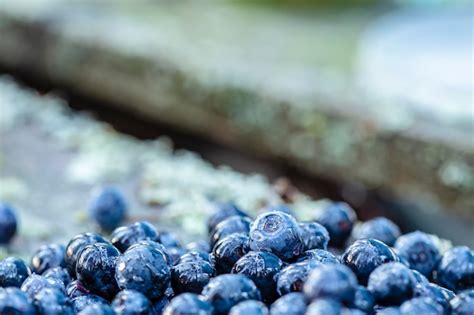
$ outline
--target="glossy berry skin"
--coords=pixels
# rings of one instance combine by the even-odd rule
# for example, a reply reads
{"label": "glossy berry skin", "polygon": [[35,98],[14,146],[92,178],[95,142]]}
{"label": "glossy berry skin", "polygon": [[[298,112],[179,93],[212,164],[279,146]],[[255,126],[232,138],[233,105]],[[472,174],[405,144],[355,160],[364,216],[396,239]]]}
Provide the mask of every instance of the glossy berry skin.
{"label": "glossy berry skin", "polygon": [[429,276],[438,263],[440,257],[440,253],[431,236],[422,232],[418,231],[406,234],[398,238],[395,244],[395,248],[398,254],[409,262],[411,268],[418,271],[425,276]]}
{"label": "glossy berry skin", "polygon": [[99,296],[92,294],[87,294],[89,295],[84,295],[71,299],[73,306],[74,310],[76,313],[81,311],[90,305],[109,305],[108,301]]}
{"label": "glossy berry skin", "polygon": [[373,312],[373,309],[375,304],[375,300],[373,295],[366,287],[359,285],[356,290],[354,300],[352,306],[367,313],[369,313]]}
{"label": "glossy berry skin", "polygon": [[298,257],[304,251],[304,245],[301,236],[301,231],[299,226],[296,221],[292,216],[282,212],[274,211],[276,212],[270,212],[259,215],[252,224],[249,236],[249,243],[251,250],[270,252],[274,254],[284,261],[289,261]]}
{"label": "glossy berry skin", "polygon": [[20,287],[24,281],[29,275],[30,271],[28,267],[24,262],[24,261],[18,258],[14,257],[8,257],[0,261],[0,287]]}
{"label": "glossy berry skin", "polygon": [[66,288],[66,295],[71,299],[73,299],[77,297],[90,294],[90,291],[81,284],[78,280],[73,280]]}
{"label": "glossy berry skin", "polygon": [[19,289],[15,287],[10,287],[6,288],[0,288],[0,314],[11,315],[36,315],[37,313],[31,301],[26,294]]}
{"label": "glossy berry skin", "polygon": [[414,297],[426,297],[430,298],[434,300],[442,306],[447,313],[449,311],[450,307],[449,301],[456,296],[452,291],[450,291],[433,283],[428,284],[424,285],[416,284],[414,291]]}
{"label": "glossy berry skin", "polygon": [[106,231],[111,231],[118,227],[125,219],[127,212],[127,204],[125,198],[121,192],[116,189],[110,187],[106,187],[96,192],[93,196],[88,210],[90,218],[100,226],[100,228]]}
{"label": "glossy berry skin", "polygon": [[301,235],[304,245],[305,251],[313,249],[327,249],[329,241],[329,234],[326,228],[320,224],[316,222],[304,222],[299,224],[302,232]]}
{"label": "glossy berry skin", "polygon": [[377,310],[376,314],[379,315],[402,315],[402,314],[399,307],[387,307]]}
{"label": "glossy berry skin", "polygon": [[248,236],[240,234],[234,234],[226,237],[219,241],[214,247],[212,254],[216,270],[218,274],[230,273],[233,266],[240,258],[250,251],[249,244],[249,240]]}
{"label": "glossy berry skin", "polygon": [[66,265],[64,258],[65,254],[65,250],[64,246],[57,244],[50,244],[48,245],[44,245],[39,248],[32,257],[30,262],[32,272],[37,274],[41,274],[48,269],[56,267],[65,267]]}
{"label": "glossy berry skin", "polygon": [[355,240],[372,238],[381,241],[389,246],[393,246],[398,238],[401,234],[399,227],[392,221],[386,218],[382,217],[378,217],[364,222],[355,226],[352,232],[352,238]]}
{"label": "glossy berry skin", "polygon": [[281,296],[287,294],[291,292],[299,292],[303,290],[303,286],[309,275],[312,270],[316,268],[320,265],[317,261],[308,260],[307,261],[299,262],[291,264],[283,268],[276,276],[277,281],[277,285],[276,292]]}
{"label": "glossy berry skin", "polygon": [[250,226],[252,222],[248,217],[238,216],[233,216],[224,220],[218,224],[210,234],[210,244],[212,248],[218,241],[227,236],[236,233],[247,235],[250,230]]}
{"label": "glossy berry skin", "polygon": [[275,255],[267,252],[257,252],[251,251],[236,262],[232,269],[232,273],[245,275],[252,280],[260,291],[263,302],[269,303],[273,302],[277,297],[276,286],[276,275],[279,273],[283,266],[283,262]]}
{"label": "glossy berry skin", "polygon": [[168,258],[167,259],[170,266],[174,266],[185,253],[186,255],[186,250],[180,247],[170,247],[166,249],[167,256]]}
{"label": "glossy berry skin", "polygon": [[37,293],[34,297],[34,301],[33,302],[39,314],[56,314],[71,315],[75,314],[70,300],[66,296],[63,291],[57,289],[49,288],[44,288]]}
{"label": "glossy berry skin", "polygon": [[157,298],[163,294],[170,280],[170,269],[165,256],[158,248],[141,244],[136,244],[127,249],[123,255],[118,258],[115,271],[115,278],[120,289],[136,290],[151,299]]}
{"label": "glossy berry skin", "polygon": [[303,293],[296,292],[292,292],[285,295],[276,300],[271,306],[270,311],[270,315],[304,315],[306,311],[306,301]]}
{"label": "glossy berry skin", "polygon": [[309,260],[313,260],[319,262],[323,264],[339,264],[340,262],[338,258],[331,253],[325,250],[319,249],[312,249],[306,251],[300,255],[297,261],[299,262]]}
{"label": "glossy berry skin", "polygon": [[163,315],[186,315],[190,314],[209,315],[214,315],[214,309],[212,305],[208,302],[202,299],[199,295],[191,293],[182,293],[171,300],[171,302],[164,308]]}
{"label": "glossy berry skin", "polygon": [[322,298],[316,300],[310,304],[307,308],[306,315],[341,315],[343,310],[343,306],[342,305],[339,301],[326,298]]}
{"label": "glossy berry skin", "polygon": [[216,273],[214,268],[208,261],[204,259],[196,252],[191,252],[183,255],[176,265],[171,268],[171,282],[174,290],[177,294],[185,292],[200,293],[204,287]]}
{"label": "glossy berry skin", "polygon": [[247,301],[243,301],[231,308],[229,315],[267,315],[270,313],[269,312],[266,306],[262,302],[253,300],[249,300]]}
{"label": "glossy berry skin", "polygon": [[204,259],[209,261],[209,253],[210,253],[212,249],[209,244],[208,242],[201,240],[202,241],[192,242],[186,245],[185,249],[189,252],[198,252]]}
{"label": "glossy berry skin", "polygon": [[465,315],[474,314],[474,290],[470,290],[460,293],[450,301],[451,311],[451,315]]}
{"label": "glossy berry skin", "polygon": [[443,307],[430,298],[420,297],[409,300],[405,302],[401,305],[400,310],[403,315],[444,315],[445,313]]}
{"label": "glossy berry skin", "polygon": [[64,286],[67,287],[71,281],[71,278],[68,272],[65,268],[60,267],[56,267],[46,270],[43,274],[43,276],[47,278],[51,278],[56,279],[62,282],[63,282]]}
{"label": "glossy berry skin", "polygon": [[76,264],[80,251],[87,245],[91,245],[97,243],[109,243],[104,237],[99,234],[95,233],[83,233],[77,235],[71,239],[66,247],[65,252],[64,258],[66,265],[66,267],[71,276],[74,277],[76,276]]}
{"label": "glossy berry skin", "polygon": [[429,280],[423,275],[417,271],[412,269],[411,271],[412,271],[415,281],[415,284],[418,285],[427,285],[429,284]]}
{"label": "glossy berry skin", "polygon": [[[260,300],[260,292],[252,281],[244,275],[236,274],[225,274],[213,278],[203,290],[202,294],[205,300],[212,304],[216,314],[227,314],[232,307],[242,301],[247,300]],[[173,299],[171,303],[173,303]]]}
{"label": "glossy berry skin", "polygon": [[97,304],[93,304],[86,306],[84,309],[76,314],[80,315],[117,315],[114,311],[111,306],[107,305]]}
{"label": "glossy berry skin", "polygon": [[26,278],[21,287],[21,290],[27,294],[32,299],[41,289],[47,288],[56,289],[60,291],[65,292],[65,288],[63,282],[59,280],[52,278],[47,278],[43,276],[35,274],[32,274]]}
{"label": "glossy berry skin", "polygon": [[342,262],[353,270],[362,285],[368,284],[367,283],[370,273],[379,266],[385,263],[398,261],[398,258],[391,248],[390,248],[380,241],[372,239],[367,239],[354,242],[351,246],[347,248],[342,257]]}
{"label": "glossy berry skin", "polygon": [[131,290],[124,290],[119,292],[112,302],[111,305],[117,315],[155,315],[154,311],[153,306],[146,296],[141,293],[137,291]]}
{"label": "glossy berry skin", "polygon": [[117,260],[120,254],[118,250],[112,245],[104,243],[91,244],[84,247],[79,256],[76,266],[76,270],[77,280],[93,293],[107,299],[112,298],[119,289],[115,280],[115,269]]}
{"label": "glossy berry skin", "polygon": [[336,247],[342,247],[350,235],[354,224],[357,218],[355,213],[353,209],[346,203],[342,202],[334,202],[329,205],[322,210],[316,218],[316,221],[322,225],[326,228],[330,236],[329,245]]}
{"label": "glossy berry skin", "polygon": [[119,227],[112,232],[111,238],[111,242],[120,252],[124,252],[131,246],[141,241],[147,240],[154,241],[158,241],[158,233],[154,226],[148,222],[144,221],[140,221],[126,226]]}
{"label": "glossy berry skin", "polygon": [[442,257],[434,272],[434,277],[437,283],[451,290],[457,291],[474,288],[474,252],[465,246],[461,246],[457,247],[454,247],[447,251]]}
{"label": "glossy berry skin", "polygon": [[177,237],[172,233],[167,231],[163,231],[158,233],[158,237],[157,241],[161,244],[166,248],[171,247],[181,247],[181,245]]}
{"label": "glossy berry skin", "polygon": [[413,294],[415,284],[415,280],[411,270],[402,264],[397,262],[392,262],[390,263],[384,264],[376,268],[370,275],[367,288],[374,296],[377,303],[381,305],[399,305],[403,302],[411,298]]}
{"label": "glossy berry skin", "polygon": [[213,206],[213,212],[207,221],[208,232],[213,231],[216,226],[221,222],[226,219],[232,216],[239,216],[248,217],[248,215],[233,203],[229,202],[225,203],[216,202]]}
{"label": "glossy berry skin", "polygon": [[0,202],[0,245],[4,245],[10,242],[14,236],[17,230],[17,222],[16,213],[12,206],[6,203]]}
{"label": "glossy berry skin", "polygon": [[303,291],[308,300],[314,300],[320,298],[330,298],[344,303],[348,303],[353,301],[357,287],[357,280],[355,275],[347,266],[331,264],[329,265],[322,265],[314,269],[310,274],[306,282],[305,282]]}

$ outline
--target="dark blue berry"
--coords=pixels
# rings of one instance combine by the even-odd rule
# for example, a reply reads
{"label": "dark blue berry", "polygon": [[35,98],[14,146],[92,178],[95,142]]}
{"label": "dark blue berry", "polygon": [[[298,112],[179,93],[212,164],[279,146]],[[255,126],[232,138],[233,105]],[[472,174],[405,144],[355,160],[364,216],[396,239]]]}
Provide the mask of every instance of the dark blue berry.
{"label": "dark blue berry", "polygon": [[109,305],[108,301],[99,296],[92,294],[87,294],[89,295],[84,295],[76,297],[72,299],[71,299],[74,310],[76,313],[81,311],[90,305]]}
{"label": "dark blue berry", "polygon": [[117,315],[155,315],[154,311],[153,306],[146,296],[139,292],[134,290],[123,290],[117,294],[117,296],[113,300],[111,305]]}
{"label": "dark blue berry", "polygon": [[375,300],[373,295],[366,287],[359,285],[356,290],[354,299],[353,303],[353,307],[354,307],[367,313],[372,313],[375,304]]}
{"label": "dark blue berry", "polygon": [[418,284],[423,285],[427,285],[429,284],[429,280],[423,275],[417,271],[412,269],[412,272],[415,280],[415,284],[418,285]]}
{"label": "dark blue berry", "polygon": [[67,267],[64,258],[65,254],[65,250],[64,246],[57,244],[50,244],[48,245],[44,245],[39,248],[31,258],[31,271],[37,274],[41,274],[48,269],[56,267]]}
{"label": "dark blue berry", "polygon": [[112,245],[104,243],[98,243],[96,244],[85,246],[81,252],[77,261],[76,268],[77,280],[89,290],[93,293],[105,298],[106,299],[112,298],[119,289],[115,280],[115,268],[120,252]]}
{"label": "dark blue berry", "polygon": [[142,244],[136,244],[127,249],[123,255],[118,258],[115,271],[115,278],[120,289],[124,289],[135,290],[142,293],[146,296],[151,299],[157,298],[163,294],[170,280],[170,270],[165,254],[155,247],[149,246]]}
{"label": "dark blue berry", "polygon": [[46,270],[43,274],[43,276],[47,278],[53,278],[63,282],[65,287],[67,287],[71,281],[71,278],[68,272],[65,268],[60,267],[56,267]]}
{"label": "dark blue berry", "polygon": [[141,241],[145,240],[158,241],[158,233],[156,229],[150,223],[145,221],[141,221],[125,226],[119,227],[112,232],[111,238],[111,242],[122,254],[126,250],[131,246]]}
{"label": "dark blue berry", "polygon": [[441,305],[446,310],[444,311],[448,312],[450,308],[449,301],[455,296],[453,292],[439,286],[433,283],[430,283],[425,285],[417,284],[414,290],[414,297],[427,297],[431,298]]}
{"label": "dark blue berry", "polygon": [[95,193],[89,206],[89,217],[100,226],[100,228],[106,231],[111,231],[119,226],[125,219],[127,212],[127,203],[122,193],[115,188],[107,187],[100,190]]}
{"label": "dark blue berry", "polygon": [[154,302],[154,309],[157,315],[162,314],[164,310],[166,307],[170,302],[169,298],[164,296],[164,297],[159,298],[158,300]]}
{"label": "dark blue berry", "polygon": [[239,259],[232,268],[232,273],[243,274],[253,281],[260,291],[263,302],[269,303],[273,302],[277,297],[276,286],[276,276],[283,266],[283,262],[275,255],[267,252],[257,252],[251,251]]}
{"label": "dark blue berry", "polygon": [[400,310],[403,315],[445,315],[445,312],[442,306],[435,302],[432,298],[420,297],[409,300],[405,302],[401,305]]}
{"label": "dark blue berry", "polygon": [[372,239],[367,239],[365,240],[359,240],[353,243],[351,246],[347,248],[342,257],[342,262],[353,270],[357,276],[361,284],[365,285],[367,283],[370,273],[376,268],[382,264],[398,260],[398,258],[391,248],[390,248],[380,241]]}
{"label": "dark blue berry", "polygon": [[219,223],[228,218],[235,215],[248,217],[248,215],[239,208],[232,202],[222,203],[217,202],[213,204],[213,213],[209,218],[207,222],[208,232],[211,232]]}
{"label": "dark blue berry", "polygon": [[168,262],[170,266],[174,266],[185,253],[186,255],[186,250],[180,247],[170,247],[166,249],[166,251],[168,258]]}
{"label": "dark blue berry", "polygon": [[203,290],[202,294],[206,300],[213,305],[216,314],[227,314],[232,307],[242,301],[247,300],[260,300],[260,292],[252,281],[246,276],[238,274],[226,274],[224,275],[220,275],[212,279]]}
{"label": "dark blue berry", "polygon": [[204,287],[216,273],[214,268],[208,261],[203,259],[197,252],[191,252],[182,256],[176,265],[171,268],[171,281],[174,291],[179,294],[185,292],[200,293]]}
{"label": "dark blue berry", "polygon": [[459,247],[454,247],[444,253],[434,273],[434,277],[437,283],[451,290],[457,291],[474,288],[474,252],[464,245]]}
{"label": "dark blue berry", "polygon": [[99,234],[93,233],[84,233],[77,235],[71,239],[66,247],[65,251],[65,255],[64,260],[65,258],[66,267],[71,276],[74,277],[76,276],[76,264],[80,251],[87,245],[98,243],[110,243],[106,239]]}
{"label": "dark blue berry", "polygon": [[199,295],[191,293],[182,293],[171,300],[169,304],[164,308],[163,315],[188,315],[192,314],[207,315],[214,315],[214,309],[212,305],[208,302],[202,299]]}
{"label": "dark blue berry", "polygon": [[343,311],[343,306],[339,301],[327,298],[322,298],[314,301],[307,307],[306,314],[304,315],[341,315]]}
{"label": "dark blue berry", "polygon": [[253,223],[252,223],[249,235],[249,244],[251,249],[255,251],[263,251],[270,252],[276,255],[281,259],[285,261],[289,261],[299,256],[304,250],[304,245],[301,236],[301,230],[298,224],[294,218],[286,213],[276,211],[274,212],[270,212],[259,215]]}
{"label": "dark blue berry", "polygon": [[65,292],[65,288],[63,282],[57,279],[51,278],[47,278],[43,276],[35,274],[32,274],[26,278],[21,286],[21,290],[27,294],[32,299],[38,292],[44,288],[56,289],[60,291]]}
{"label": "dark blue berry", "polygon": [[451,311],[451,315],[470,315],[474,314],[474,290],[469,290],[460,293],[450,301]]}
{"label": "dark blue berry", "polygon": [[224,220],[218,224],[210,234],[210,244],[212,248],[220,240],[229,235],[236,233],[247,235],[250,230],[250,226],[252,222],[248,217],[238,216],[233,216]]}
{"label": "dark blue berry", "polygon": [[299,292],[303,290],[303,286],[310,273],[313,269],[318,267],[321,264],[312,260],[303,261],[291,264],[285,267],[280,271],[276,277],[277,281],[277,293],[281,296],[287,294],[291,292]]}
{"label": "dark blue berry", "polygon": [[17,222],[16,213],[12,206],[6,203],[0,202],[0,245],[8,244],[14,236],[16,232],[17,228]]}
{"label": "dark blue berry", "polygon": [[331,253],[325,250],[319,249],[312,249],[306,251],[300,255],[297,261],[299,262],[307,260],[313,260],[319,262],[323,264],[336,264],[340,263],[339,259]]}
{"label": "dark blue berry", "polygon": [[71,303],[63,291],[57,289],[51,288],[43,288],[34,296],[34,300],[33,302],[39,314],[43,314],[47,315],[52,314],[71,315],[75,314]]}
{"label": "dark blue berry", "polygon": [[167,231],[163,231],[158,233],[158,237],[157,241],[165,247],[167,248],[170,247],[181,247],[181,244],[177,237],[172,233]]}
{"label": "dark blue berry", "polygon": [[355,226],[352,232],[352,238],[355,240],[372,238],[381,241],[389,246],[393,246],[398,238],[401,234],[399,227],[395,223],[388,219],[383,217],[379,217],[372,219]]}
{"label": "dark blue berry", "polygon": [[270,314],[273,315],[304,315],[306,311],[306,301],[303,293],[296,292],[292,292],[282,296],[278,299],[271,305]]}
{"label": "dark blue berry", "polygon": [[398,238],[395,244],[395,248],[400,256],[408,260],[411,268],[416,270],[426,276],[429,276],[438,263],[440,256],[439,251],[431,236],[422,232],[416,231],[402,236]]}
{"label": "dark blue berry", "polygon": [[321,224],[326,228],[328,232],[330,237],[329,244],[330,246],[341,247],[344,245],[347,239],[350,235],[354,224],[357,218],[355,213],[353,209],[346,203],[342,202],[334,202],[328,206],[323,209],[315,218],[317,222]]}
{"label": "dark blue berry", "polygon": [[11,315],[36,315],[37,313],[31,301],[27,295],[19,289],[15,287],[10,287],[6,288],[0,288],[0,314]]}
{"label": "dark blue berry", "polygon": [[231,272],[233,265],[244,255],[249,252],[249,240],[248,236],[240,234],[233,234],[224,238],[217,243],[214,247],[212,255],[215,265],[216,271],[218,274],[222,274]]}
{"label": "dark blue berry", "polygon": [[253,300],[249,300],[241,302],[230,309],[229,315],[268,315],[269,313],[267,307],[262,302]]}
{"label": "dark blue berry", "polygon": [[66,288],[66,292],[67,296],[71,299],[81,296],[90,294],[90,291],[81,284],[78,280],[73,280]]}
{"label": "dark blue berry", "polygon": [[107,305],[97,304],[93,304],[86,306],[84,309],[76,314],[80,315],[117,315],[114,311],[111,306]]}
{"label": "dark blue berry", "polygon": [[320,224],[315,222],[304,222],[299,224],[302,232],[301,234],[305,249],[305,250],[318,249],[327,249],[329,241],[329,234],[326,228]]}
{"label": "dark blue berry", "polygon": [[376,315],[402,315],[402,314],[399,307],[384,307],[386,308],[381,308],[376,311]]}
{"label": "dark blue berry", "polygon": [[0,262],[0,287],[20,287],[24,281],[29,275],[30,271],[28,267],[24,262],[24,261],[18,258],[14,257],[8,257],[1,261]]}
{"label": "dark blue berry", "polygon": [[370,275],[367,288],[374,296],[377,303],[381,305],[398,305],[412,297],[415,284],[415,279],[410,269],[402,264],[397,262],[389,262],[391,263],[384,264],[376,268]]}
{"label": "dark blue berry", "polygon": [[212,250],[208,242],[201,240],[202,241],[192,242],[186,245],[185,249],[189,252],[198,252],[204,259],[209,261],[209,254]]}

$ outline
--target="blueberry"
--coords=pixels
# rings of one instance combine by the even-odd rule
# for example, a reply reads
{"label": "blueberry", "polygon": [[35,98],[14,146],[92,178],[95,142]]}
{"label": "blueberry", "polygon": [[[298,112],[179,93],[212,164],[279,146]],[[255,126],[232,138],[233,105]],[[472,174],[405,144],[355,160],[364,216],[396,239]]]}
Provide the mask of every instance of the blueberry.
{"label": "blueberry", "polygon": [[312,271],[304,285],[304,289],[303,290],[306,297],[310,300],[314,300],[318,298],[329,298],[343,302],[349,302],[353,301],[357,287],[357,280],[353,272],[347,267],[343,265],[330,264],[319,266]]}
{"label": "blueberry", "polygon": [[191,293],[184,293],[177,296],[173,299],[170,302],[165,308],[162,315],[188,315],[192,314],[207,315],[214,315],[214,309],[212,305],[208,302],[204,300],[198,295]]}
{"label": "blueberry", "polygon": [[92,294],[87,294],[89,295],[84,295],[76,297],[72,299],[73,308],[76,313],[81,311],[90,305],[106,305],[110,304],[106,300],[99,296]]}
{"label": "blueberry", "polygon": [[276,300],[271,306],[270,311],[270,315],[304,315],[306,311],[306,302],[305,298],[303,294],[298,292],[293,292],[285,295]]}
{"label": "blueberry", "polygon": [[450,301],[451,311],[451,315],[470,315],[474,314],[474,290],[468,290],[470,291],[465,291],[460,293]]}
{"label": "blueberry", "polygon": [[93,293],[105,298],[108,299],[112,298],[118,290],[117,284],[115,280],[115,269],[117,260],[120,254],[118,250],[112,245],[104,243],[99,243],[85,246],[81,252],[77,261],[76,270],[77,280]]}
{"label": "blueberry", "polygon": [[268,315],[269,313],[267,307],[262,302],[253,300],[248,300],[246,301],[240,302],[240,303],[232,307],[229,313],[229,315]]}
{"label": "blueberry", "polygon": [[283,262],[278,257],[273,254],[265,252],[257,252],[251,251],[239,259],[232,268],[232,273],[243,274],[253,281],[260,291],[263,301],[267,303],[271,303],[277,298],[276,289],[276,274],[283,268]]}
{"label": "blueberry", "polygon": [[0,262],[0,287],[20,287],[24,281],[29,275],[30,271],[28,267],[24,262],[24,261],[18,258],[14,257],[8,257],[1,261]]}
{"label": "blueberry", "polygon": [[188,244],[187,244],[185,249],[189,252],[198,252],[204,259],[209,261],[209,254],[212,250],[208,242],[201,240],[202,241],[192,242]]}
{"label": "blueberry", "polygon": [[301,234],[305,249],[305,250],[318,249],[327,249],[329,241],[329,234],[326,228],[320,224],[315,222],[304,222],[299,224],[302,232]]}
{"label": "blueberry", "polygon": [[170,301],[168,298],[164,296],[155,301],[153,306],[156,314],[158,315],[163,313],[163,312],[166,307],[170,302]]}
{"label": "blueberry", "polygon": [[413,296],[413,292],[415,284],[415,279],[410,269],[398,262],[389,262],[391,263],[384,264],[376,268],[370,275],[367,288],[371,292],[372,292],[377,303],[381,305],[399,305],[404,301],[409,299]]}
{"label": "blueberry", "polygon": [[433,283],[430,283],[425,285],[417,284],[414,290],[414,297],[427,297],[431,298],[441,305],[447,313],[450,308],[449,301],[455,296],[453,292],[448,290]]}
{"label": "blueberry", "polygon": [[80,251],[87,245],[98,243],[110,243],[99,234],[93,233],[83,233],[78,235],[77,235],[71,239],[66,247],[65,252],[65,257],[64,257],[67,269],[71,276],[74,277],[76,276],[76,264]]}
{"label": "blueberry", "polygon": [[304,251],[304,245],[301,236],[301,230],[295,219],[286,213],[274,211],[276,212],[270,212],[259,215],[253,223],[252,223],[249,235],[249,244],[251,249],[255,251],[263,251],[270,252],[276,255],[281,259],[285,261],[289,261],[299,256]]}
{"label": "blueberry", "polygon": [[71,281],[71,278],[68,272],[65,268],[60,267],[57,267],[46,270],[43,274],[43,276],[47,278],[51,278],[56,279],[63,282],[64,286],[67,287]]}
{"label": "blueberry", "polygon": [[316,221],[324,226],[327,230],[330,236],[329,245],[337,247],[342,247],[351,233],[354,224],[357,218],[355,213],[353,209],[346,203],[342,202],[334,202],[329,205],[322,210],[316,218]]}
{"label": "blueberry", "polygon": [[71,299],[81,296],[90,294],[90,291],[81,284],[78,280],[73,280],[66,288],[66,292],[67,296]]}
{"label": "blueberry", "polygon": [[331,253],[325,250],[321,249],[312,249],[306,251],[300,255],[297,261],[299,262],[307,260],[313,260],[319,262],[323,264],[339,264],[340,262],[338,258]]}
{"label": "blueberry", "polygon": [[107,305],[97,304],[93,304],[86,306],[83,310],[77,313],[79,315],[116,315],[114,311],[111,306]]}
{"label": "blueberry", "polygon": [[252,281],[246,276],[239,274],[226,274],[224,275],[220,275],[210,280],[207,286],[203,290],[202,295],[204,296],[205,300],[212,304],[215,310],[216,314],[227,314],[232,307],[242,301],[254,299],[255,300],[260,300],[260,292]]}
{"label": "blueberry", "polygon": [[303,286],[309,275],[312,270],[320,265],[319,263],[311,260],[306,260],[308,261],[299,262],[291,264],[283,268],[276,277],[277,279],[277,293],[282,296],[291,292],[299,292],[303,290]]}
{"label": "blueberry", "polygon": [[6,203],[0,202],[0,245],[8,244],[14,236],[17,230],[17,220],[16,216],[15,211],[12,206]]}
{"label": "blueberry", "polygon": [[375,304],[375,300],[373,294],[363,286],[359,285],[356,290],[354,299],[353,303],[353,307],[354,307],[363,311],[367,313],[372,313]]}
{"label": "blueberry", "polygon": [[176,265],[171,268],[171,280],[173,288],[176,293],[189,292],[196,293],[200,293],[204,287],[215,274],[215,269],[209,262],[205,260],[196,252],[191,252],[182,256]]}
{"label": "blueberry", "polygon": [[445,313],[443,307],[437,303],[432,299],[424,297],[420,297],[409,300],[405,302],[401,305],[400,310],[403,315],[444,315]]}
{"label": "blueberry", "polygon": [[33,302],[39,314],[52,314],[71,315],[75,314],[72,305],[70,301],[66,296],[63,291],[57,289],[51,288],[43,288],[34,296],[34,300]]}
{"label": "blueberry", "polygon": [[412,269],[412,272],[415,280],[415,284],[418,285],[418,284],[423,285],[427,285],[429,284],[429,280],[423,275],[417,271]]}
{"label": "blueberry", "polygon": [[21,286],[21,290],[27,294],[32,299],[38,292],[44,288],[48,288],[57,289],[61,291],[65,292],[65,288],[63,282],[59,280],[52,278],[47,278],[43,276],[35,274],[32,274],[26,278]]}
{"label": "blueberry", "polygon": [[236,233],[247,235],[249,232],[252,221],[248,217],[238,216],[232,216],[220,222],[213,230],[210,235],[210,244],[212,248],[218,241],[227,236]]}
{"label": "blueberry", "polygon": [[166,252],[168,257],[168,261],[170,266],[174,266],[179,260],[186,252],[186,250],[180,247],[170,247],[166,249]]}
{"label": "blueberry", "polygon": [[170,247],[181,247],[181,245],[177,237],[173,233],[166,231],[161,231],[163,232],[159,232],[158,235],[157,241],[161,244],[167,248]]}
{"label": "blueberry", "polygon": [[437,267],[434,272],[434,277],[437,283],[451,290],[458,291],[466,289],[474,288],[474,252],[467,247],[463,246],[454,247],[447,251],[442,257]]}
{"label": "blueberry", "polygon": [[158,241],[158,233],[154,227],[150,223],[145,221],[141,221],[125,226],[119,227],[112,232],[111,238],[111,242],[122,254],[126,250],[131,246],[141,241],[145,240]]}
{"label": "blueberry", "polygon": [[306,311],[306,315],[341,315],[343,311],[343,307],[339,301],[334,300],[326,298],[322,298],[314,301],[309,305],[308,306]]}
{"label": "blueberry", "polygon": [[153,306],[146,296],[139,292],[134,290],[123,290],[117,294],[112,303],[112,307],[117,315],[153,315],[154,311]]}
{"label": "blueberry", "polygon": [[136,244],[127,249],[123,255],[118,258],[115,270],[115,278],[120,289],[124,289],[135,290],[142,293],[149,298],[154,299],[163,294],[170,280],[170,269],[167,262],[164,253],[154,247],[141,244]]}
{"label": "blueberry", "polygon": [[235,215],[247,217],[248,215],[239,208],[234,204],[230,202],[225,203],[215,203],[212,215],[209,218],[207,222],[208,232],[210,232],[221,222],[227,218]]}
{"label": "blueberry", "polygon": [[393,246],[398,238],[401,234],[399,227],[395,223],[388,219],[383,217],[378,217],[362,223],[355,226],[352,232],[352,238],[356,240],[362,239],[366,239],[370,238],[379,240],[389,246]]}
{"label": "blueberry", "polygon": [[239,234],[233,234],[224,238],[217,243],[214,247],[212,256],[215,264],[216,272],[219,274],[229,273],[236,262],[249,251],[249,240],[248,236],[243,235]]}
{"label": "blueberry", "polygon": [[30,300],[26,294],[19,289],[15,287],[9,287],[4,289],[0,287],[0,314],[11,315],[37,315],[35,308]]}
{"label": "blueberry", "polygon": [[[402,315],[402,314],[399,307],[387,307],[385,308],[384,308],[377,310],[376,315]],[[421,315],[420,313],[419,315]]]}
{"label": "blueberry", "polygon": [[357,276],[361,284],[365,285],[366,284],[370,274],[375,268],[385,263],[396,261],[399,259],[390,248],[380,241],[372,239],[367,239],[365,240],[359,240],[355,242],[349,247],[347,248],[342,257],[343,263],[352,269]]}
{"label": "blueberry", "polygon": [[50,268],[57,267],[65,267],[66,265],[64,258],[65,254],[65,250],[64,246],[57,244],[50,244],[48,245],[44,245],[39,248],[31,258],[31,269],[33,273],[41,274],[45,271]]}
{"label": "blueberry", "polygon": [[125,219],[127,211],[127,203],[122,193],[115,188],[107,187],[96,192],[93,196],[88,210],[90,218],[100,226],[100,228],[106,231],[111,231],[119,226]]}
{"label": "blueberry", "polygon": [[400,256],[408,260],[411,268],[418,271],[425,276],[429,276],[437,264],[440,258],[440,253],[431,236],[425,233],[418,231],[406,234],[398,238],[395,244],[395,248]]}

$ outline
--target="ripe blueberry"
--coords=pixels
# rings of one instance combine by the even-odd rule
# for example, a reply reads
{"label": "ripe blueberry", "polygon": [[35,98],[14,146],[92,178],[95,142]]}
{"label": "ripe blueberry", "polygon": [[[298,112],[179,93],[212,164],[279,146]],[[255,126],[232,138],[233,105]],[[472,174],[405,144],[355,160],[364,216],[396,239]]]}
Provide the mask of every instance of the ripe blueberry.
{"label": "ripe blueberry", "polygon": [[100,189],[93,195],[92,200],[89,206],[89,217],[100,226],[100,228],[106,231],[111,231],[120,225],[126,217],[127,208],[127,204],[122,193],[116,189],[109,187]]}

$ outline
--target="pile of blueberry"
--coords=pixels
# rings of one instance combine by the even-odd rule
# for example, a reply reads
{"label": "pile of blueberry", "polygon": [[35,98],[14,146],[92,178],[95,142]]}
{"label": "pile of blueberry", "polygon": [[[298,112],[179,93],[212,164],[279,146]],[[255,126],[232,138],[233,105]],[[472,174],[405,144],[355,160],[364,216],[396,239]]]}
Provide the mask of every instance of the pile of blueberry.
{"label": "pile of blueberry", "polygon": [[[255,315],[357,315],[368,314],[391,315],[474,315],[474,252],[466,246],[454,247],[441,253],[435,237],[418,231],[401,236],[398,226],[386,218],[377,218],[356,225],[356,214],[346,203],[332,203],[315,217],[313,222],[297,222],[289,208],[284,206],[267,209],[254,219],[232,203],[216,204],[216,209],[207,222],[209,237],[183,246],[172,233],[157,230],[153,225],[144,221],[118,227],[126,213],[126,204],[118,192],[104,191],[98,195],[91,207],[91,215],[104,230],[113,230],[109,238],[96,233],[83,233],[72,238],[67,245],[51,244],[40,247],[33,255],[29,264],[15,257],[8,257],[0,262],[0,315],[19,314],[71,314],[92,315],[129,314],[204,315],[208,314]],[[14,210],[6,204],[0,204],[0,243],[8,243],[15,233],[16,223]]]}

